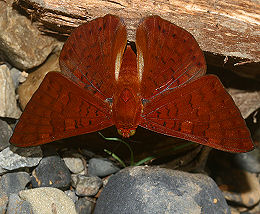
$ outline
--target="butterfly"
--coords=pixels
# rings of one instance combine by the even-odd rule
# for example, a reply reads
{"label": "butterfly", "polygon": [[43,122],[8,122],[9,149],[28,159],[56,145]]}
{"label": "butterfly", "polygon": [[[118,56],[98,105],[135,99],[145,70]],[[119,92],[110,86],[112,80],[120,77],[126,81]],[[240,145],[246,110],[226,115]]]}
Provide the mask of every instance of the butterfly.
{"label": "butterfly", "polygon": [[101,130],[111,126],[115,125],[120,135],[127,137],[133,136],[138,126],[166,135],[181,138],[221,150],[232,152],[246,152],[252,150],[254,146],[247,126],[234,102],[217,77],[213,75],[206,75],[206,64],[203,53],[193,36],[185,30],[157,16],[151,16],[143,19],[138,26],[136,33],[136,54],[127,43],[127,34],[125,25],[119,17],[112,15],[107,15],[84,24],[74,30],[64,45],[59,58],[61,72],[49,72],[27,105],[20,119],[10,140],[15,146],[23,147],[40,145],[61,139]]}

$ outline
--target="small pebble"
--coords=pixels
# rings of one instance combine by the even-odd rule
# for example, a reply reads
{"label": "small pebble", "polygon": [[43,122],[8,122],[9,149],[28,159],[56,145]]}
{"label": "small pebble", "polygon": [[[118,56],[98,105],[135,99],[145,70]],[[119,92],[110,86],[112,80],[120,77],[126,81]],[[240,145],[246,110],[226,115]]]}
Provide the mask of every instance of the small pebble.
{"label": "small pebble", "polygon": [[40,147],[20,148],[12,146],[10,146],[0,152],[0,167],[1,167],[8,170],[13,170],[25,167],[31,167],[35,166],[39,163],[42,158],[42,152]]}
{"label": "small pebble", "polygon": [[2,189],[8,196],[13,193],[17,193],[21,190],[24,190],[26,186],[31,180],[31,178],[29,174],[25,172],[16,172],[14,173],[10,173],[4,174],[1,178],[0,182],[2,187]]}
{"label": "small pebble", "polygon": [[113,164],[114,163],[108,160],[109,159],[101,158],[92,158],[89,160],[88,167],[88,174],[91,175],[95,176],[104,177],[110,175],[119,171],[121,169],[119,168]]}
{"label": "small pebble", "polygon": [[78,200],[78,196],[76,195],[75,191],[71,190],[67,190],[65,191],[66,195],[70,197],[74,203]]}
{"label": "small pebble", "polygon": [[99,190],[102,185],[102,179],[96,176],[92,176],[78,175],[76,176],[72,176],[73,187],[74,185],[75,187],[77,196],[93,196],[97,194]]}
{"label": "small pebble", "polygon": [[88,197],[84,197],[82,198],[81,198],[76,202],[75,207],[76,205],[76,210],[78,214],[91,214],[93,210],[94,206],[94,203],[87,198]]}
{"label": "small pebble", "polygon": [[72,157],[63,157],[63,159],[67,167],[68,167],[71,172],[76,174],[82,172],[84,169],[84,165],[82,160],[79,156],[79,154],[73,154]]}
{"label": "small pebble", "polygon": [[245,153],[234,154],[233,159],[235,163],[240,169],[245,170],[249,172],[256,173],[260,173],[260,150],[259,148],[255,148],[253,151]]}
{"label": "small pebble", "polygon": [[27,190],[23,190],[19,192],[19,194],[20,198],[27,201],[32,205],[33,209],[35,212],[35,214],[76,214],[76,211],[75,206],[72,200],[62,191],[56,188],[48,187],[40,187],[42,188],[38,188]]}
{"label": "small pebble", "polygon": [[10,69],[11,76],[15,87],[17,89],[18,86],[20,82],[24,82],[26,80],[26,76],[27,76],[29,75],[25,72],[22,72],[16,68],[14,67]]}
{"label": "small pebble", "polygon": [[34,188],[39,187],[54,187],[62,189],[65,189],[70,185],[71,175],[63,160],[58,156],[47,156],[49,157],[44,157],[40,162],[39,164],[34,170],[32,174],[32,185]]}

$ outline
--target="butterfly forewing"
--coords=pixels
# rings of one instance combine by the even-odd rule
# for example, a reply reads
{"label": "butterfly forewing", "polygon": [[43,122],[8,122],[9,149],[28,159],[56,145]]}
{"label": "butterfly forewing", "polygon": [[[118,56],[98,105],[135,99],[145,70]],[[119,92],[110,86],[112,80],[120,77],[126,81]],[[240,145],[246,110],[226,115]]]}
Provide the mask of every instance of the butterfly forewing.
{"label": "butterfly forewing", "polygon": [[60,65],[62,73],[66,75],[80,86],[87,89],[94,94],[102,99],[111,98],[114,92],[115,80],[115,65],[117,60],[122,58],[126,43],[126,31],[125,27],[118,17],[111,15],[107,15],[104,17],[98,18],[88,23],[82,25],[75,29],[64,45],[60,57]]}
{"label": "butterfly forewing", "polygon": [[225,90],[218,78],[212,75],[207,75],[185,85],[163,94],[157,97],[150,103],[145,106],[140,126],[160,133],[189,140],[221,150],[233,152],[246,152],[252,150],[254,146],[251,139],[249,131],[239,111],[231,97]]}
{"label": "butterfly forewing", "polygon": [[112,125],[110,109],[109,105],[100,99],[93,97],[91,93],[81,88],[73,82],[57,72],[50,72],[45,77],[40,86],[27,105],[16,127],[13,135],[10,140],[11,143],[17,146],[34,146],[69,137],[96,131],[103,129]]}
{"label": "butterfly forewing", "polygon": [[144,99],[148,99],[170,89],[177,87],[184,84],[205,74],[206,70],[206,63],[202,52],[192,35],[183,29],[157,16],[150,16],[152,17],[145,18],[138,28],[136,35],[136,41],[138,61],[138,67],[141,84],[141,93]]}

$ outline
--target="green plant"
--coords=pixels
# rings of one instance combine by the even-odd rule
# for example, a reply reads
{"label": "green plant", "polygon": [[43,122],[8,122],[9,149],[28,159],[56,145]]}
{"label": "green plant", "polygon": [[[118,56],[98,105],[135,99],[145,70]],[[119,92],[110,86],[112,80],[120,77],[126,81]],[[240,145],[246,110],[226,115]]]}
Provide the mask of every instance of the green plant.
{"label": "green plant", "polygon": [[[104,136],[99,132],[98,132],[100,136],[104,139],[109,141],[113,141],[122,143],[127,146],[130,152],[130,166],[138,166],[144,164],[144,163],[153,159],[155,158],[152,156],[147,157],[137,162],[134,162],[134,154],[132,149],[130,145],[125,141],[121,139],[117,138],[108,138]],[[122,159],[118,157],[115,153],[113,153],[110,151],[106,149],[104,149],[105,152],[110,155],[116,160],[124,167],[126,167],[126,165]]]}

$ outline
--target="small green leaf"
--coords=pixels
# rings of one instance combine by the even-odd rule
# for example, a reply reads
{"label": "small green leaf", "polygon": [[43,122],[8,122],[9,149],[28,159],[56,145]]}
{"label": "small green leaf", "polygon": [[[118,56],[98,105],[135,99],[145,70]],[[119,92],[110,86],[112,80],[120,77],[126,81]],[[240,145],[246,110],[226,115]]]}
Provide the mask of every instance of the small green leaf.
{"label": "small green leaf", "polygon": [[134,166],[139,166],[145,163],[146,162],[151,160],[155,158],[156,157],[151,156],[149,157],[147,157],[141,160],[134,164]]}
{"label": "small green leaf", "polygon": [[124,162],[115,154],[110,151],[109,151],[105,149],[104,150],[105,152],[110,155],[116,160],[125,168],[126,166]]}
{"label": "small green leaf", "polygon": [[134,156],[133,151],[128,143],[118,138],[108,138],[104,136],[99,132],[98,132],[101,137],[106,140],[111,141],[115,141],[120,142],[126,145],[128,148],[130,152],[131,157],[130,158],[131,164],[129,165],[133,166],[134,164]]}

